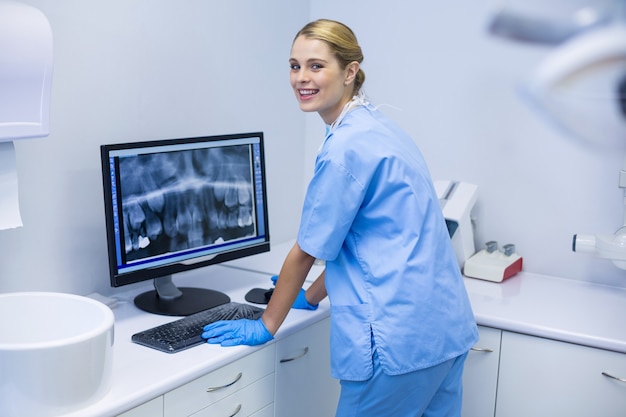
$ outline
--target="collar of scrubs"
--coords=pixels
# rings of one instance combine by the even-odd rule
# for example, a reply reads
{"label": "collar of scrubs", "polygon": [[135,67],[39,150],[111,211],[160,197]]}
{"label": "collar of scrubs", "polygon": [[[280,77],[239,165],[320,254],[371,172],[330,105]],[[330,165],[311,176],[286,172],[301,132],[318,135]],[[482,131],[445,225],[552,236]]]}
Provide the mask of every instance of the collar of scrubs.
{"label": "collar of scrubs", "polygon": [[[362,91],[356,95],[345,105],[340,114],[334,122],[330,125],[326,125],[325,136],[324,143],[329,136],[341,123],[347,114],[352,110],[360,106],[366,106],[370,104],[365,95]],[[323,143],[318,150],[318,154],[324,144]]]}

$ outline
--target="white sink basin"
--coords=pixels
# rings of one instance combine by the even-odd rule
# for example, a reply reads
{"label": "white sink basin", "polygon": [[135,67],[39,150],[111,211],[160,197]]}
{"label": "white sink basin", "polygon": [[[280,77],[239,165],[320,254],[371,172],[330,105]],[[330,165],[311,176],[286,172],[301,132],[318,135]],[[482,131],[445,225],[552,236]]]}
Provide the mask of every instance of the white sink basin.
{"label": "white sink basin", "polygon": [[78,410],[102,398],[109,391],[112,364],[114,324],[114,315],[106,305],[86,297],[68,294],[38,292],[0,293],[0,417],[55,416]]}

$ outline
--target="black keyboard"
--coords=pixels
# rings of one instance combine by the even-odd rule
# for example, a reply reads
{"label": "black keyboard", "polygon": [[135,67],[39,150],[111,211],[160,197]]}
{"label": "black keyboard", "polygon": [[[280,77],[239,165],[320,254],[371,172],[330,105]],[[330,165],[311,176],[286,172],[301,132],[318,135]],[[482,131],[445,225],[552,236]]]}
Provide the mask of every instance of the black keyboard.
{"label": "black keyboard", "polygon": [[175,321],[140,332],[133,335],[131,340],[136,343],[168,353],[174,353],[189,348],[206,342],[201,336],[204,326],[211,323],[222,320],[253,319],[257,319],[262,316],[264,309],[255,306],[233,302],[231,302],[190,315]]}

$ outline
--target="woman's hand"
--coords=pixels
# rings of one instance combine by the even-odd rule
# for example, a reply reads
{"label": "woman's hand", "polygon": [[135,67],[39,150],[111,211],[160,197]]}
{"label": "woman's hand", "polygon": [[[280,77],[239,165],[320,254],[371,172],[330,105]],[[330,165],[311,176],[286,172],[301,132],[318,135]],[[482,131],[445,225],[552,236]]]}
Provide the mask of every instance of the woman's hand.
{"label": "woman's hand", "polygon": [[219,344],[222,346],[248,345],[250,346],[263,344],[273,339],[273,335],[267,329],[262,319],[253,320],[247,319],[241,319],[237,320],[228,320],[218,321],[205,326],[203,330],[202,337],[210,344]]}

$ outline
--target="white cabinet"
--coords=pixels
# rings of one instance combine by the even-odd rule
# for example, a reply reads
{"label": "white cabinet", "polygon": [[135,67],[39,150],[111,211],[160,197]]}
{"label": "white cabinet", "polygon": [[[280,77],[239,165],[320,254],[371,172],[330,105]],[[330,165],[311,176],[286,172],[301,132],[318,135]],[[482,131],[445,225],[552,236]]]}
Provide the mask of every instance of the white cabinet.
{"label": "white cabinet", "polygon": [[273,404],[271,404],[266,407],[251,415],[250,417],[274,417],[274,409]]}
{"label": "white cabinet", "polygon": [[274,404],[275,412],[275,417],[331,417],[335,414],[340,388],[339,382],[330,376],[330,318],[325,319],[288,337],[277,342],[276,355],[276,384]]}
{"label": "white cabinet", "polygon": [[164,395],[164,417],[173,417],[192,416],[197,417],[210,415],[215,417],[236,415],[241,416],[249,416],[266,407],[272,403],[274,395],[274,374],[275,344],[270,344],[262,349],[242,358],[169,392]]}
{"label": "white cabinet", "polygon": [[328,317],[316,323],[246,356],[179,387],[151,401],[125,413],[120,417],[219,417],[223,416],[252,417],[334,417],[340,390],[339,382],[330,376],[330,321]]}
{"label": "white cabinet", "polygon": [[619,353],[479,326],[480,340],[468,355],[463,376],[464,392],[462,417],[552,417],[557,416],[580,417],[596,416],[609,417],[622,417],[626,415],[626,382],[602,374],[606,373],[622,379],[626,379],[626,355]]}
{"label": "white cabinet", "polygon": [[254,415],[260,410],[267,407],[273,401],[274,385],[274,375],[271,374],[241,389],[192,415],[192,417],[230,417],[235,416],[248,417]]}
{"label": "white cabinet", "polygon": [[607,377],[604,372],[623,379],[626,378],[626,354],[613,352],[504,331],[502,337],[502,350],[501,355],[496,413],[497,417],[535,417],[550,416],[587,417],[591,416],[614,417],[626,417],[626,382]]}
{"label": "white cabinet", "polygon": [[496,393],[498,383],[498,372],[502,330],[479,326],[479,340],[469,353],[465,363],[463,378],[463,396],[462,417],[495,417]]}
{"label": "white cabinet", "polygon": [[132,409],[122,414],[118,415],[118,417],[163,417],[163,395],[156,398]]}

